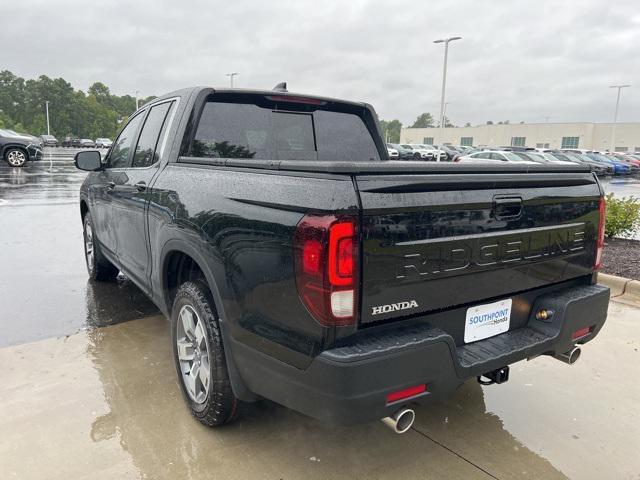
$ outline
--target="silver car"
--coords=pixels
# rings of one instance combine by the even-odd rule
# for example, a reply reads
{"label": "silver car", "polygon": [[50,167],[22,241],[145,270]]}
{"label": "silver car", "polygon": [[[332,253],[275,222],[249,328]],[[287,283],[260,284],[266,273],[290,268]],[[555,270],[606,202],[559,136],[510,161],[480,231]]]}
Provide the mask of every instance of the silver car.
{"label": "silver car", "polygon": [[113,142],[108,138],[97,138],[95,141],[95,147],[98,148],[110,148]]}
{"label": "silver car", "polygon": [[459,156],[454,159],[454,162],[459,163],[490,163],[505,162],[523,164],[537,164],[538,162],[531,160],[527,160],[513,152],[508,151],[490,150],[485,150],[472,153],[468,155]]}

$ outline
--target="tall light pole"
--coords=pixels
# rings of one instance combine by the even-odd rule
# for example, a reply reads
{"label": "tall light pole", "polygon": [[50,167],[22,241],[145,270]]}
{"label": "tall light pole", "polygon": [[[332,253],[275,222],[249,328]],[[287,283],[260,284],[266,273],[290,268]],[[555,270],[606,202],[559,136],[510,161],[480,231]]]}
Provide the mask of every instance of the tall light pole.
{"label": "tall light pole", "polygon": [[136,108],[136,112],[139,108],[139,92],[137,89],[135,92]]}
{"label": "tall light pole", "polygon": [[226,73],[225,76],[228,76],[230,79],[230,87],[233,88],[234,77],[240,74],[237,72],[233,72],[231,73]]}
{"label": "tall light pole", "polygon": [[45,101],[46,112],[47,130],[47,135],[50,135],[50,130],[49,111],[49,101]]}
{"label": "tall light pole", "polygon": [[[463,37],[447,37],[449,38],[435,40],[433,43],[444,43],[445,45],[444,55],[443,74],[441,97],[440,114],[440,143],[439,147],[441,147],[443,143],[443,130],[445,102],[446,74],[447,70],[448,48],[450,42],[461,39]],[[440,161],[440,155],[438,155],[437,161]]]}
{"label": "tall light pole", "polygon": [[615,137],[617,121],[619,105],[621,93],[622,88],[626,88],[632,85],[613,85],[608,88],[617,88],[617,97],[614,116],[614,120],[612,130],[612,136],[610,148],[611,148],[611,152],[615,152]]}

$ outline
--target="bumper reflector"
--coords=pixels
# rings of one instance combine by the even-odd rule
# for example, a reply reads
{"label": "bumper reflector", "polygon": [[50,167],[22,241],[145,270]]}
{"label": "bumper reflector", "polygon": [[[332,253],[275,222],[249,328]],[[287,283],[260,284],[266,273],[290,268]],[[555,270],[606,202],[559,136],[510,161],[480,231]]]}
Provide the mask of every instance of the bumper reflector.
{"label": "bumper reflector", "polygon": [[572,340],[576,340],[585,336],[590,333],[591,329],[591,327],[586,327],[581,329],[580,329],[572,333]]}
{"label": "bumper reflector", "polygon": [[391,403],[416,396],[426,391],[426,384],[423,384],[415,386],[409,388],[391,393],[387,395],[387,403]]}

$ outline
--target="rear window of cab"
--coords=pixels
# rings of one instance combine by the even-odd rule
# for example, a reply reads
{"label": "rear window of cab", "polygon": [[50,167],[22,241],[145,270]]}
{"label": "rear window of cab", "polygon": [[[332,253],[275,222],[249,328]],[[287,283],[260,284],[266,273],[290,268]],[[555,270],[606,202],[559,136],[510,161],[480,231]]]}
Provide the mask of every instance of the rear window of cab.
{"label": "rear window of cab", "polygon": [[216,94],[209,97],[204,106],[189,151],[189,156],[207,158],[236,158],[261,160],[364,161],[380,160],[380,155],[371,132],[375,127],[367,108],[319,100],[277,95],[269,96]]}

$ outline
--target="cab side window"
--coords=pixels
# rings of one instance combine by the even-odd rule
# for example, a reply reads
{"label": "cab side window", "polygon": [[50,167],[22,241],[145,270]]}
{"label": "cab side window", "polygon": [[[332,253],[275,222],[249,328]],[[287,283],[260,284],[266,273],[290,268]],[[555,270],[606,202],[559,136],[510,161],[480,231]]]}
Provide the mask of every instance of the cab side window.
{"label": "cab side window", "polygon": [[137,168],[149,167],[157,162],[159,158],[159,140],[161,137],[160,132],[165,130],[162,125],[165,125],[167,117],[173,102],[165,102],[151,108],[143,127],[135,150],[132,167]]}
{"label": "cab side window", "polygon": [[144,113],[140,113],[130,120],[126,127],[122,131],[113,145],[107,163],[107,168],[126,168],[130,166],[131,156],[132,151],[138,131],[144,117]]}

